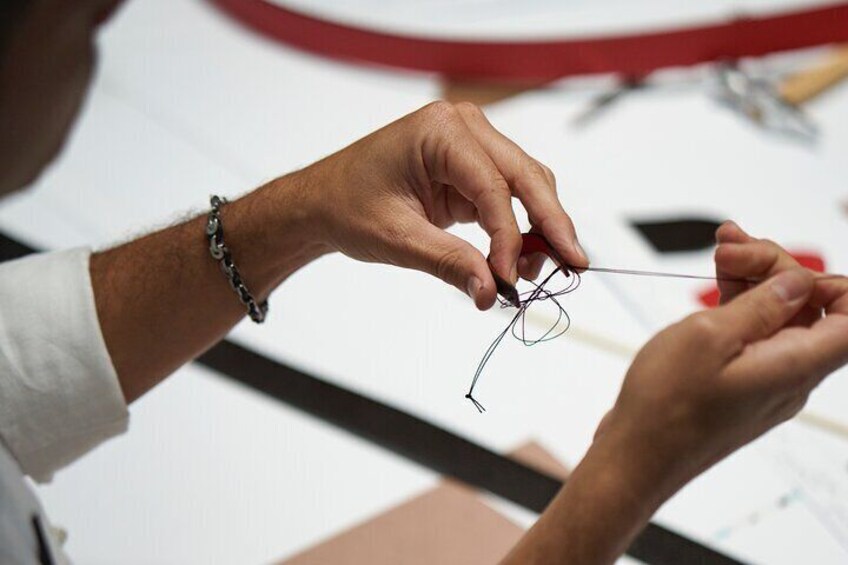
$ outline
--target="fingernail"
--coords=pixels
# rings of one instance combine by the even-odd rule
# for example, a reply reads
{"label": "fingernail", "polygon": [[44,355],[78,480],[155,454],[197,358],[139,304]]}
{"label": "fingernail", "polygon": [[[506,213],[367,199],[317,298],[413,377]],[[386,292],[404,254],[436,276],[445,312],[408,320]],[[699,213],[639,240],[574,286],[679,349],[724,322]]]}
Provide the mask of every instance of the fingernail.
{"label": "fingernail", "polygon": [[482,286],[481,280],[477,276],[472,276],[469,280],[467,286],[467,293],[475,302],[478,294]]}
{"label": "fingernail", "polygon": [[589,261],[586,253],[582,246],[578,240],[575,240],[574,245],[575,250],[580,257],[588,264]]}
{"label": "fingernail", "polygon": [[809,278],[801,270],[791,270],[780,273],[772,280],[771,285],[780,298],[787,302],[792,302],[804,296],[808,293],[810,286]]}

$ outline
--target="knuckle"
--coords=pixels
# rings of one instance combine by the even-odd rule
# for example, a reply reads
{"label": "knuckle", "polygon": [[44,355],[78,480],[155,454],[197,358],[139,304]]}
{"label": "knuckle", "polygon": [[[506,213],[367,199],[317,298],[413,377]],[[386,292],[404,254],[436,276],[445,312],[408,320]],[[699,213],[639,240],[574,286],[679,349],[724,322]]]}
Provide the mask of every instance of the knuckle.
{"label": "knuckle", "polygon": [[442,100],[438,100],[430,103],[421,109],[422,115],[426,117],[427,120],[439,123],[449,122],[458,118],[458,112],[456,108],[452,103]]}
{"label": "knuckle", "polygon": [[497,173],[491,183],[492,190],[496,195],[501,196],[511,196],[511,189],[507,181],[504,177]]}
{"label": "knuckle", "polygon": [[799,340],[793,346],[791,350],[787,354],[782,367],[791,374],[796,375],[798,382],[809,386],[809,384],[817,381],[817,373],[811,366],[810,361],[818,357],[818,353],[809,343]]}
{"label": "knuckle", "polygon": [[763,238],[758,240],[760,245],[765,248],[772,250],[777,250],[781,248],[777,243],[772,240],[767,238]]}
{"label": "knuckle", "polygon": [[758,335],[767,335],[771,333],[774,326],[774,322],[775,314],[771,305],[752,305],[748,310],[748,316],[754,329]]}
{"label": "knuckle", "polygon": [[695,313],[687,317],[685,321],[686,324],[694,336],[698,338],[707,338],[718,332],[717,331],[717,325],[711,316],[708,316],[703,313]]}
{"label": "knuckle", "polygon": [[508,230],[504,230],[507,235],[507,240],[510,252],[514,254],[519,254],[522,248],[523,244],[523,239],[519,231],[512,229]]}
{"label": "knuckle", "polygon": [[492,233],[492,256],[501,256],[505,255],[511,257],[517,257],[520,253],[523,242],[522,238],[517,229],[503,227]]}
{"label": "knuckle", "polygon": [[486,184],[487,188],[482,191],[477,200],[484,199],[488,199],[491,203],[496,205],[500,202],[505,200],[508,201],[511,196],[511,190],[509,185],[505,179],[499,175],[494,175],[492,179]]}
{"label": "knuckle", "polygon": [[689,316],[684,320],[684,324],[687,329],[690,340],[700,348],[712,351],[719,350],[723,350],[729,346],[728,341],[728,334],[716,319],[707,312],[699,312]]}
{"label": "knuckle", "polygon": [[530,179],[547,182],[549,171],[546,170],[546,167],[534,159],[528,158],[525,163],[523,172],[526,177]]}
{"label": "knuckle", "polygon": [[483,111],[475,104],[471,102],[467,101],[463,101],[458,103],[454,106],[461,114],[466,115],[470,117],[479,117],[484,115]]}
{"label": "knuckle", "polygon": [[523,196],[538,190],[540,186],[549,186],[550,182],[543,166],[533,158],[528,156],[523,161],[518,170],[518,174],[513,178],[516,194]]}
{"label": "knuckle", "polygon": [[436,261],[435,268],[435,273],[437,277],[450,283],[455,284],[459,282],[459,272],[464,261],[465,255],[460,249],[449,249],[440,255]]}
{"label": "knuckle", "polygon": [[556,188],[556,177],[552,170],[546,165],[539,163],[542,168],[548,181],[552,188]]}
{"label": "knuckle", "polygon": [[776,264],[784,252],[781,246],[769,239],[761,239],[756,242],[761,249],[764,256],[772,264]]}

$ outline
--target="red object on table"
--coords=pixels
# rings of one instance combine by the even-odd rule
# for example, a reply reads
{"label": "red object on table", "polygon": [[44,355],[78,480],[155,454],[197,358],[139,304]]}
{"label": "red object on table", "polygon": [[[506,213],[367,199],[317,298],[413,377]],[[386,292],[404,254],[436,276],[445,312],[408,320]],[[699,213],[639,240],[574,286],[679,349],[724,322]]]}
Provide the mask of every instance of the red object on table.
{"label": "red object on table", "polygon": [[[797,260],[801,266],[817,272],[825,272],[825,262],[821,255],[810,252],[790,252],[793,258]],[[707,308],[711,308],[719,305],[720,295],[718,288],[715,286],[703,291],[698,294],[698,301]]]}
{"label": "red object on table", "polygon": [[307,51],[333,58],[436,73],[453,78],[507,81],[547,81],[574,75],[617,73],[627,76],[642,76],[661,68],[691,66],[707,62],[728,60],[848,41],[848,3],[844,2],[759,16],[742,16],[722,22],[655,31],[589,38],[550,40],[456,40],[404,35],[334,22],[301,13],[266,0],[208,0],[213,4],[242,24],[276,40]]}

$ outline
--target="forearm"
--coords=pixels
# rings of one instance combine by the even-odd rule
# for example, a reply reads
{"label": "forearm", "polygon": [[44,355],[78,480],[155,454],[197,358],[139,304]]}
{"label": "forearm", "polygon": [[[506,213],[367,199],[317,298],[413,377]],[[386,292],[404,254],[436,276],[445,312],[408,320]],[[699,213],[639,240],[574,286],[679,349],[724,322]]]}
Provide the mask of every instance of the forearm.
{"label": "forearm", "polygon": [[[90,268],[98,316],[106,344],[115,367],[127,402],[132,402],[180,366],[194,358],[222,338],[246,313],[218,265],[210,256],[205,235],[206,214],[92,256]],[[318,236],[309,192],[311,188],[299,172],[271,182],[248,195],[223,207],[221,217],[225,232],[224,239],[249,290],[259,302],[292,273],[328,251]]]}
{"label": "forearm", "polygon": [[553,563],[594,565],[614,562],[626,549],[666,498],[679,488],[672,475],[650,458],[629,458],[609,440],[596,443],[540,518],[504,561],[505,565]]}

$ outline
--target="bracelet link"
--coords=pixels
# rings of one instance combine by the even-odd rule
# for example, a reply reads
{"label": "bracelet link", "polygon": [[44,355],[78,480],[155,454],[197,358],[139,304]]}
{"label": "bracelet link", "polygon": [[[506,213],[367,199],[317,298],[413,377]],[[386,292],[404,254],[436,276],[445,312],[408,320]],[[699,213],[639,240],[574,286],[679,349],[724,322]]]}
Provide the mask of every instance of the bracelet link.
{"label": "bracelet link", "polygon": [[246,306],[248,316],[256,323],[263,323],[269,308],[267,300],[258,304],[242,280],[239,271],[234,263],[229,249],[224,242],[223,235],[223,227],[220,215],[220,211],[226,199],[213,195],[210,200],[211,209],[208,215],[205,232],[208,242],[209,253],[214,260],[218,262],[231,287],[236,293],[240,302]]}
{"label": "bracelet link", "polygon": [[209,250],[212,257],[216,260],[220,261],[224,259],[226,255],[227,249],[213,237],[210,242]]}

